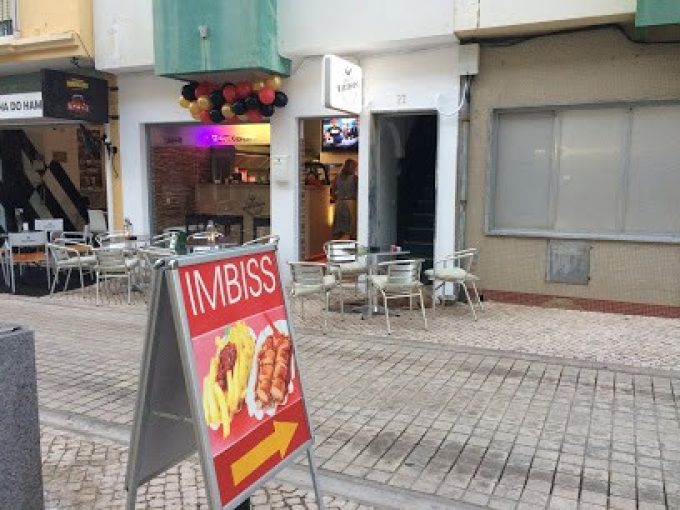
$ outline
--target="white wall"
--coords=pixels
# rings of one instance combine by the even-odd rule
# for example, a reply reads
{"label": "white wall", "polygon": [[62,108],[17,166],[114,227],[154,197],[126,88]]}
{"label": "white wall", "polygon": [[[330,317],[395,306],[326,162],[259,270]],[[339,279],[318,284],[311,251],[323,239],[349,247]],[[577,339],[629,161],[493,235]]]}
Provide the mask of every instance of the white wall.
{"label": "white wall", "polygon": [[636,9],[636,0],[513,0],[455,0],[455,31],[458,36],[470,35],[476,31],[485,32],[513,33],[512,26],[518,31],[535,26],[543,28],[555,28],[612,22],[633,17]]}
{"label": "white wall", "polygon": [[321,2],[317,0],[279,0],[278,5],[278,37],[279,51],[282,55],[291,57],[313,55],[321,55],[325,53],[345,53],[366,52],[401,48],[412,45],[421,46],[455,41],[453,34],[454,22],[454,8],[452,0],[429,0],[424,4],[416,4],[411,0],[346,0],[335,3]]}
{"label": "white wall", "polygon": [[[360,62],[364,72],[365,105],[361,117],[359,159],[358,241],[368,243],[369,224],[368,209],[371,120],[372,113],[422,111],[450,110],[457,102],[459,91],[458,58],[458,44],[435,49],[363,57]],[[298,122],[300,118],[329,116],[337,113],[321,106],[321,58],[308,58],[282,86],[289,96],[289,106],[276,112],[271,123],[271,156],[288,156],[286,170],[291,179],[285,184],[272,182],[272,230],[281,236],[280,247],[283,261],[297,258],[299,242],[298,179],[299,135]],[[457,115],[440,115],[437,164],[437,229],[435,243],[435,256],[442,256],[453,251],[455,235],[455,197],[457,150]]]}
{"label": "white wall", "polygon": [[93,16],[95,43],[95,64],[97,69],[114,72],[151,69],[154,63],[152,18],[152,0],[93,0]]}
{"label": "white wall", "polygon": [[132,220],[136,233],[150,233],[148,166],[148,151],[144,125],[148,123],[186,122],[191,120],[187,111],[178,106],[176,100],[181,82],[165,78],[156,77],[150,72],[120,75],[118,79],[121,151],[120,155],[123,192],[123,214]]}

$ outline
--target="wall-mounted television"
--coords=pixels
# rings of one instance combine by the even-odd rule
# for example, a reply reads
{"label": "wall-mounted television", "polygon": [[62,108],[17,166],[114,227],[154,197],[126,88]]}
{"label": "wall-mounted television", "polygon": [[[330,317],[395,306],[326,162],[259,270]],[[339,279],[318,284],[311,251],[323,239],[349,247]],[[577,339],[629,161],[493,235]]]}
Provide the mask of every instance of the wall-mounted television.
{"label": "wall-mounted television", "polygon": [[322,120],[322,151],[357,151],[359,139],[359,119],[355,117],[333,117],[331,118],[326,118]]}

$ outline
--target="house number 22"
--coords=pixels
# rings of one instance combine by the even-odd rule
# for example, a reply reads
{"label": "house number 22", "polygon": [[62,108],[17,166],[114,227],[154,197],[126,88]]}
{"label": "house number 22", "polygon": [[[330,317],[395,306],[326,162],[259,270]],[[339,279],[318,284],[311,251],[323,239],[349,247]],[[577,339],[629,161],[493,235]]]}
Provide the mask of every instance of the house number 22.
{"label": "house number 22", "polygon": [[397,94],[396,97],[396,101],[397,105],[402,105],[406,104],[407,100],[407,98],[406,94]]}

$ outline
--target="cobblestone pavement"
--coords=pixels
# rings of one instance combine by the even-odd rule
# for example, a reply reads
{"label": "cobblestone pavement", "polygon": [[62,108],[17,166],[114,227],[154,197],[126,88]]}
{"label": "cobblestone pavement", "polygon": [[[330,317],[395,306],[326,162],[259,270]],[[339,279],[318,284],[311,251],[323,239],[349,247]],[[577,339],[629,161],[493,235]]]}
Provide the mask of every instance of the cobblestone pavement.
{"label": "cobblestone pavement", "polygon": [[[375,482],[416,494],[435,495],[450,500],[500,508],[680,508],[680,422],[677,397],[680,383],[674,372],[625,368],[608,369],[603,365],[418,341],[414,333],[421,326],[415,318],[401,317],[403,330],[392,338],[347,333],[339,328],[327,337],[304,330],[298,344],[305,367],[307,394],[317,438],[315,451],[322,473]],[[63,413],[79,413],[108,422],[130,424],[144,315],[142,307],[93,307],[86,303],[0,298],[0,319],[23,323],[37,330],[40,408]],[[465,317],[450,319],[472,331],[509,309],[506,305],[496,305],[475,325]],[[541,323],[544,344],[562,342],[549,334],[554,325]],[[592,315],[595,329],[610,319],[576,311],[584,323]],[[659,330],[673,332],[676,322],[663,320]],[[559,321],[564,310],[549,310],[554,321]],[[92,324],[96,334],[88,333],[87,325]],[[450,321],[448,333],[458,331]],[[517,335],[512,326],[504,334]],[[504,335],[499,323],[495,335]]]}
{"label": "cobblestone pavement", "polygon": [[[124,508],[126,499],[124,484],[127,449],[101,438],[96,441],[71,433],[67,433],[44,425],[41,430],[41,443],[45,500],[46,510],[59,509]],[[136,505],[141,508],[173,508],[177,509],[208,508],[200,469],[197,461],[187,460],[177,465],[161,476],[139,489]],[[280,483],[268,483],[250,498],[254,510],[275,508],[297,510],[313,510],[318,508],[313,493]],[[328,510],[368,510],[375,507],[364,506],[337,497],[327,496],[324,501]]]}
{"label": "cobblestone pavement", "polygon": [[[476,322],[472,321],[467,306],[461,303],[443,308],[439,308],[435,319],[431,320],[431,310],[428,309],[429,331],[424,331],[422,320],[418,312],[402,312],[401,317],[393,317],[393,336],[413,340],[443,344],[506,350],[616,364],[670,369],[680,367],[680,321],[662,318],[524,306],[487,302],[483,313]],[[342,318],[339,313],[330,313],[331,329],[351,335],[367,335],[386,336],[384,316],[378,316],[363,321],[358,314],[348,313]],[[313,329],[320,328],[320,300],[309,299],[306,303],[306,320],[297,319],[299,325]],[[78,290],[60,294],[51,299],[77,306],[94,303],[93,291],[89,287],[84,298]],[[131,309],[124,302],[122,293],[107,298],[107,309]],[[144,306],[141,293],[134,293],[135,309],[142,310]],[[361,304],[361,298],[356,299],[350,290],[346,297]],[[347,305],[345,310],[350,310],[353,305]],[[337,302],[332,305],[339,308]]]}

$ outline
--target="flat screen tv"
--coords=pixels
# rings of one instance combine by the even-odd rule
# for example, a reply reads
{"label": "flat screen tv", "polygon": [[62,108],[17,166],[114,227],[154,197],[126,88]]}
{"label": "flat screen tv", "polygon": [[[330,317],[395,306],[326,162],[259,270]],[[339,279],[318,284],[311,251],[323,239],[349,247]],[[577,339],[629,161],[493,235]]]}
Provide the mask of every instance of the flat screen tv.
{"label": "flat screen tv", "polygon": [[355,117],[334,117],[322,119],[322,151],[357,151],[359,138],[359,120]]}

